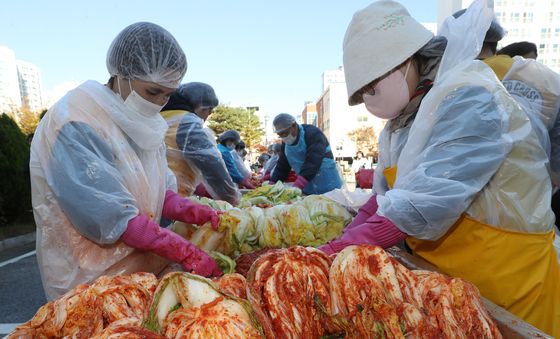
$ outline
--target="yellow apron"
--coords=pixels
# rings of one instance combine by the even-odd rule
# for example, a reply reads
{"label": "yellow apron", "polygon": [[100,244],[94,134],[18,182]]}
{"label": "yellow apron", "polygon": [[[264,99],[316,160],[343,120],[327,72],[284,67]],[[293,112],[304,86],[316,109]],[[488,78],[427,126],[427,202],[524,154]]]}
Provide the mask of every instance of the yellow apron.
{"label": "yellow apron", "polygon": [[183,154],[177,145],[176,138],[177,130],[181,121],[181,118],[188,112],[183,110],[166,110],[161,112],[162,117],[167,121],[169,127],[166,133],[165,140],[167,151],[166,151],[168,166],[175,175],[177,179],[177,187],[178,193],[182,196],[191,196],[195,191],[197,183],[197,174],[187,161],[185,161]]}
{"label": "yellow apron", "polygon": [[502,81],[512,66],[513,64],[513,60],[510,56],[506,55],[497,55],[483,60],[483,62],[487,64],[494,72],[500,81]]}
{"label": "yellow apron", "polygon": [[182,110],[164,110],[166,111],[161,111],[160,113],[165,120],[168,120],[177,116],[186,114],[186,111]]}
{"label": "yellow apron", "polygon": [[[554,231],[544,234],[534,234],[510,231],[494,227],[473,219],[463,214],[444,236],[436,241],[429,241],[408,237],[407,243],[416,255],[426,260],[448,275],[463,278],[475,284],[479,289],[482,295],[534,326],[555,337],[560,339],[560,270],[555,249],[553,245]],[[383,170],[389,187],[392,188],[396,179],[396,166]]]}

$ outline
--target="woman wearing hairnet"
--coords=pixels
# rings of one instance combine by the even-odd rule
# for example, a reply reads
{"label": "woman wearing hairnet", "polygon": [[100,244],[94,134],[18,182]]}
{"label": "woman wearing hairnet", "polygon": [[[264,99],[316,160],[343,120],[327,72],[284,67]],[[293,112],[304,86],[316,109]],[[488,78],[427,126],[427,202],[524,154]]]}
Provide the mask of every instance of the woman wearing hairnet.
{"label": "woman wearing hairnet", "polygon": [[207,254],[179,236],[159,225],[160,217],[198,224],[211,223],[217,225],[217,213],[210,208],[189,202],[172,191],[176,183],[167,166],[163,139],[167,126],[159,112],[186,72],[187,64],[185,55],[173,36],[163,28],[152,23],[140,22],[126,27],[112,42],[107,55],[107,67],[111,77],[108,84],[103,85],[95,81],[88,81],[68,93],[49,110],[39,125],[32,144],[30,165],[34,216],[37,226],[37,255],[44,288],[49,299],[57,297],[79,284],[89,282],[104,274],[126,274],[139,271],[159,273],[170,260],[181,264],[184,269],[206,276],[220,274],[219,268]]}
{"label": "woman wearing hairnet", "polygon": [[444,30],[446,38],[435,37],[411,17],[404,7],[394,1],[379,1],[356,13],[347,30],[343,45],[344,65],[350,105],[363,103],[371,113],[389,120],[380,137],[380,159],[374,178],[374,195],[339,238],[321,247],[327,253],[337,252],[349,245],[367,243],[387,247],[405,239],[415,255],[420,256],[447,274],[464,278],[474,283],[484,296],[547,333],[560,337],[560,270],[552,242],[554,235],[554,218],[549,206],[551,186],[547,168],[547,157],[526,115],[509,95],[487,65],[474,59],[479,53],[484,35],[493,17],[493,10],[483,1],[475,1],[462,17],[445,21]]}
{"label": "woman wearing hairnet", "polygon": [[292,169],[296,172],[297,177],[293,184],[293,186],[301,189],[303,193],[307,195],[316,194],[322,194],[341,187],[342,183],[330,145],[328,140],[321,130],[312,125],[306,124],[298,124],[292,115],[285,113],[280,113],[273,120],[274,131],[282,140],[281,149],[275,169],[271,173],[270,182],[282,181],[286,181]]}
{"label": "woman wearing hairnet", "polygon": [[191,82],[180,86],[172,95],[162,111],[162,116],[166,117],[169,127],[166,138],[168,162],[178,178],[179,193],[186,195],[195,194],[229,202],[236,206],[240,198],[240,193],[230,176],[215,141],[215,137],[211,130],[203,126],[205,122],[219,102],[214,90],[210,85],[199,82]]}

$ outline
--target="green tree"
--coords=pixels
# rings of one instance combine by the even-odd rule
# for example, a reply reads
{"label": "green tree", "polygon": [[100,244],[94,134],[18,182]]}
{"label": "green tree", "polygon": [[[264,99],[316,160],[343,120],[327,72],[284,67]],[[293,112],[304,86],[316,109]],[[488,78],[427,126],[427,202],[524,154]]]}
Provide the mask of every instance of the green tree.
{"label": "green tree", "polygon": [[219,105],[214,110],[212,114],[209,118],[209,127],[218,135],[228,130],[237,130],[240,134],[242,139],[248,148],[259,143],[264,135],[264,131],[260,126],[260,122],[254,111],[251,111],[241,107],[230,107],[223,105]]}
{"label": "green tree", "polygon": [[31,208],[31,201],[29,171],[29,156],[30,150],[26,137],[19,128],[13,119],[3,113],[0,117],[0,198],[0,220],[4,222],[10,222]]}

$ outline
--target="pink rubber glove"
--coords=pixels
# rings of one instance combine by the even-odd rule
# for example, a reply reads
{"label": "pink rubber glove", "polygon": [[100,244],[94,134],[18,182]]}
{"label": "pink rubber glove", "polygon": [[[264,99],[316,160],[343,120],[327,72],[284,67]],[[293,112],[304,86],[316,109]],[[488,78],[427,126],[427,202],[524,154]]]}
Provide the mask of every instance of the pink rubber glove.
{"label": "pink rubber glove", "polygon": [[346,231],[337,239],[329,242],[318,248],[328,255],[339,252],[346,247],[351,245],[370,244],[379,246],[385,248],[392,246],[405,239],[408,235],[401,231],[388,219],[375,214],[364,223]]}
{"label": "pink rubber glove", "polygon": [[126,245],[145,251],[149,251],[167,259],[179,263],[187,271],[191,271],[196,274],[204,276],[220,276],[222,273],[215,261],[210,256],[200,249],[177,234],[165,228],[164,229],[144,215],[139,215],[128,222],[127,228],[120,238]]}
{"label": "pink rubber glove", "polygon": [[249,189],[255,189],[255,187],[250,181],[249,177],[245,178],[244,178],[240,184],[246,188]]}
{"label": "pink rubber glove", "polygon": [[294,183],[293,182],[293,186],[299,188],[299,189],[303,189],[308,183],[308,180],[306,179],[302,176],[297,176],[297,177]]}
{"label": "pink rubber glove", "polygon": [[216,230],[219,225],[219,218],[217,212],[211,208],[207,206],[193,202],[187,199],[183,198],[178,194],[170,190],[167,190],[162,213],[163,218],[164,217],[171,220],[176,220],[192,224],[202,225],[209,221],[211,221],[212,228]]}
{"label": "pink rubber glove", "polygon": [[374,194],[359,210],[356,216],[350,224],[346,226],[345,231],[355,227],[362,224],[369,218],[375,214],[378,208],[378,206],[376,198],[376,194]]}
{"label": "pink rubber glove", "polygon": [[205,184],[200,183],[196,188],[193,194],[198,196],[203,197],[212,198],[211,196],[204,185]]}
{"label": "pink rubber glove", "polygon": [[264,182],[265,181],[269,181],[271,177],[271,174],[269,170],[262,178],[261,180]]}

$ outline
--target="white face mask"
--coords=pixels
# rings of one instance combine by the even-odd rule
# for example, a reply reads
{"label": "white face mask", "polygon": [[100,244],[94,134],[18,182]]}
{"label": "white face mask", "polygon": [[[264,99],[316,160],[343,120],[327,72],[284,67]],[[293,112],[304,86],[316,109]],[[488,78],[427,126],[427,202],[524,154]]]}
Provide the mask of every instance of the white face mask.
{"label": "white face mask", "polygon": [[116,110],[113,117],[121,129],[142,149],[154,149],[158,148],[162,145],[164,136],[167,129],[167,123],[159,113],[161,107],[144,99],[131,88],[131,92],[125,101],[120,93],[121,93],[119,77],[117,77],[117,83],[119,94],[115,94],[124,106],[122,109]]}
{"label": "white face mask", "polygon": [[375,94],[364,93],[362,97],[367,110],[374,115],[383,119],[392,119],[398,116],[400,113],[406,106],[410,100],[408,85],[406,79],[411,61],[409,61],[404,75],[399,69],[395,70],[377,84],[374,89]]}
{"label": "white face mask", "polygon": [[[130,79],[129,80],[130,93],[124,102],[126,106],[140,114],[146,117],[150,117],[160,113],[163,106],[158,105],[151,102],[145,99],[134,90],[132,89]],[[120,93],[120,82],[118,82],[119,91]],[[116,80],[118,81],[118,76]]]}
{"label": "white face mask", "polygon": [[296,140],[296,136],[290,134],[287,136],[280,139],[284,140],[282,141],[288,145],[292,145],[294,144]]}

